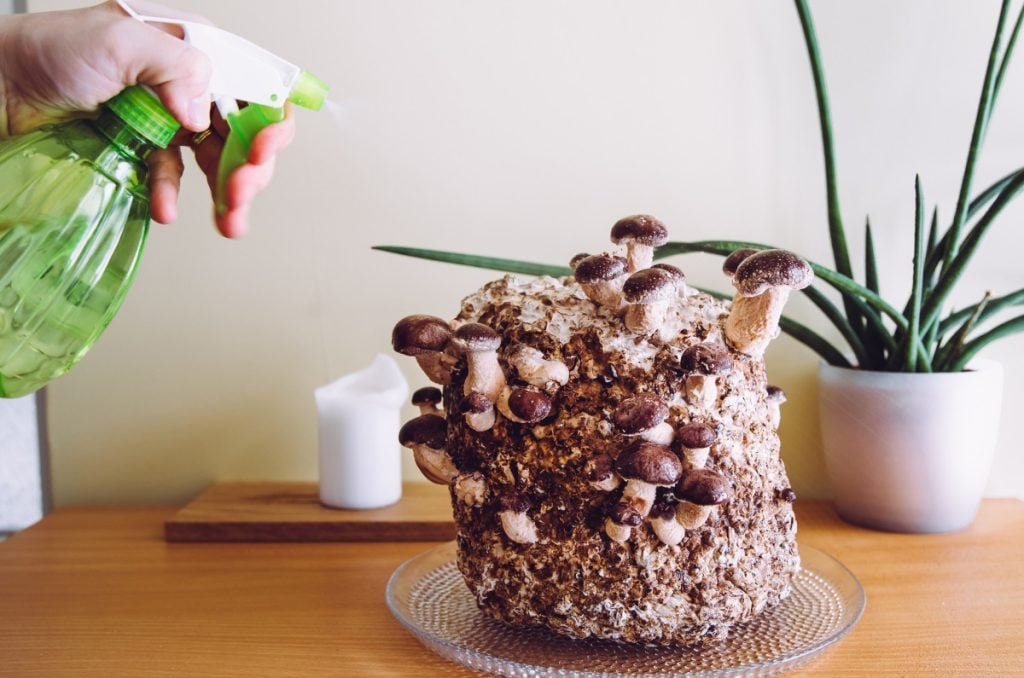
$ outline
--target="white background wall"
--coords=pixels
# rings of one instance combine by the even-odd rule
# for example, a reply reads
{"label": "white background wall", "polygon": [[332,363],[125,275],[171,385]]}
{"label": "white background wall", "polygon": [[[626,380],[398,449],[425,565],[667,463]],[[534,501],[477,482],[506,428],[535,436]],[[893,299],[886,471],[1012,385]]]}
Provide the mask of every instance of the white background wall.
{"label": "white background wall", "polygon": [[[348,0],[265,3],[174,1],[308,68],[332,84],[343,114],[298,112],[299,138],[279,161],[276,182],[256,203],[252,234],[242,242],[226,242],[213,233],[204,183],[191,167],[178,225],[155,228],[134,290],[105,337],[78,368],[51,388],[51,422],[57,503],[184,502],[216,479],[315,479],[316,425],[312,388],[365,365],[388,346],[392,324],[411,312],[453,316],[461,298],[494,274],[370,252],[375,243],[407,244],[563,263],[578,251],[606,248],[608,227],[622,215],[645,211],[660,216],[677,239],[730,237],[773,242],[818,260],[829,261],[820,147],[811,79],[795,10],[790,2],[603,1]],[[870,212],[879,242],[883,290],[901,301],[909,287],[914,172],[921,172],[927,199],[951,216],[999,3],[961,0],[812,1],[832,95],[843,205],[854,253],[860,253],[863,216]],[[769,377],[790,395],[783,422],[784,454],[795,488],[804,496],[827,495],[816,418],[813,354],[786,337],[769,349]],[[990,495],[1024,494],[1024,467],[1014,421],[1024,405],[1024,339],[1017,337],[986,352],[1007,368],[1004,423]],[[993,230],[956,303],[1021,287],[1024,206],[1018,205]],[[982,186],[1024,163],[1024,63],[1010,69],[978,175]],[[726,288],[716,258],[692,256],[675,260],[695,283]],[[790,310],[798,317],[818,324],[815,310],[799,299]],[[69,0],[32,0],[32,11],[72,7]],[[414,386],[424,383],[411,359],[401,362]]]}

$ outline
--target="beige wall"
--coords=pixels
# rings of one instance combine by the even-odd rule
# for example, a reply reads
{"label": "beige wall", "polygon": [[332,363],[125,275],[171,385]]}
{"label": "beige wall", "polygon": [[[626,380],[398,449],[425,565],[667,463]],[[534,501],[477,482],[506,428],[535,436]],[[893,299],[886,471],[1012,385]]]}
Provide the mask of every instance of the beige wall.
{"label": "beige wall", "polygon": [[[216,479],[314,479],[317,471],[313,388],[368,363],[377,351],[386,351],[393,321],[414,311],[452,316],[461,297],[492,277],[491,273],[408,260],[369,251],[371,244],[394,242],[563,263],[577,251],[603,248],[611,222],[635,211],[658,214],[680,240],[728,236],[773,242],[827,262],[821,159],[812,89],[795,11],[790,2],[660,2],[383,0],[263,3],[174,1],[306,67],[330,82],[344,114],[299,112],[299,138],[279,161],[277,180],[256,205],[252,235],[240,243],[215,237],[208,220],[208,197],[194,167],[187,178],[179,224],[155,230],[133,292],[110,330],[85,361],[51,389],[55,489],[58,503],[183,502]],[[849,3],[813,1],[833,96],[843,203],[854,251],[860,252],[862,219],[869,211],[880,241],[884,289],[902,296],[909,285],[914,172],[922,173],[926,196],[950,216],[998,2],[914,1]],[[783,422],[784,454],[796,488],[803,496],[826,495],[814,394],[815,356],[786,337],[769,349],[769,376],[790,394]],[[1024,466],[1014,420],[1024,405],[1024,340],[1017,337],[988,352],[1007,367],[1005,419],[990,495],[1024,494]],[[1021,286],[1024,206],[1018,205],[993,232],[957,303]],[[985,185],[1024,160],[1024,112],[1024,64],[1017,63],[1009,73],[979,174]],[[691,257],[676,260],[698,284],[725,287],[715,258]],[[35,12],[80,4],[64,0],[30,1]],[[798,299],[791,311],[816,323],[815,311]],[[402,365],[414,386],[423,383],[411,359]]]}

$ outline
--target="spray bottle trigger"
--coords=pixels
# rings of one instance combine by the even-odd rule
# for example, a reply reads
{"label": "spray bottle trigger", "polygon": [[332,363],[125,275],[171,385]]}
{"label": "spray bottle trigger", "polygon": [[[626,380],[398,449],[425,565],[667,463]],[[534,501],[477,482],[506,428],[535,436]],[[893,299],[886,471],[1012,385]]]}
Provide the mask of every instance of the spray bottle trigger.
{"label": "spray bottle trigger", "polygon": [[225,141],[218,169],[215,200],[217,213],[222,215],[227,211],[226,194],[227,183],[232,173],[247,162],[252,142],[259,131],[270,125],[285,120],[285,108],[275,108],[258,104],[252,104],[226,115],[226,121],[231,131]]}

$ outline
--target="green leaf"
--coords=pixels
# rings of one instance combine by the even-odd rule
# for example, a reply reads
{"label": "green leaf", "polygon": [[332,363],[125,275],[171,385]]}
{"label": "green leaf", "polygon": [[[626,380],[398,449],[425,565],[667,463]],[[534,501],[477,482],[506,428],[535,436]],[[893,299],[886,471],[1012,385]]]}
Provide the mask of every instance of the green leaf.
{"label": "green leaf", "polygon": [[959,195],[951,227],[950,235],[943,262],[943,272],[950,267],[959,250],[959,242],[961,233],[966,220],[966,213],[978,155],[982,146],[991,112],[999,51],[1009,6],[1009,0],[1003,0],[992,45],[990,51],[966,162]]}
{"label": "green leaf", "polygon": [[428,249],[386,245],[371,247],[375,250],[435,261],[498,271],[523,274],[527,275],[560,277],[572,275],[571,269],[565,266],[552,265],[500,258]]}
{"label": "green leaf", "polygon": [[1024,332],[1024,314],[1003,323],[966,344],[963,351],[952,365],[950,371],[962,371],[981,349],[998,339],[1018,333]]}
{"label": "green leaf", "polygon": [[869,216],[865,222],[865,281],[866,287],[876,293],[880,293],[880,286],[872,230]]}
{"label": "green leaf", "polygon": [[956,362],[956,358],[962,351],[968,335],[974,328],[991,298],[991,292],[987,290],[981,301],[973,307],[974,311],[944,346],[937,353],[934,363],[938,371],[948,371],[951,364]]}
{"label": "green leaf", "polygon": [[841,367],[852,367],[851,363],[834,347],[825,339],[806,326],[783,315],[779,322],[780,329],[815,352],[831,365]]}
{"label": "green leaf", "polygon": [[924,199],[919,174],[915,178],[915,218],[914,241],[913,276],[911,310],[908,320],[909,324],[906,343],[904,364],[906,372],[915,372],[918,364],[918,352],[917,348],[920,335],[920,322],[924,264],[925,252]]}
{"label": "green leaf", "polygon": [[993,107],[1001,89],[1002,82],[1013,53],[1017,39],[1024,21],[1024,5],[1022,5],[1013,29],[1007,43],[995,81],[993,91]]}
{"label": "green leaf", "polygon": [[979,304],[972,305],[950,315],[940,323],[939,336],[944,336],[956,326],[978,312],[977,325],[983,323],[989,318],[1004,309],[1014,306],[1024,305],[1024,287],[1004,296],[990,299],[979,312]]}

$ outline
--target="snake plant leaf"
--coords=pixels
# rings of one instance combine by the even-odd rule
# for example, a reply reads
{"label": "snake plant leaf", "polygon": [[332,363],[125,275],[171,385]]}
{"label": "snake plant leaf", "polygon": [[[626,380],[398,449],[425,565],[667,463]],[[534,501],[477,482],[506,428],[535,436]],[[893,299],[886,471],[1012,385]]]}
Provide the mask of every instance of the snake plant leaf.
{"label": "snake plant leaf", "polygon": [[555,265],[492,257],[437,250],[388,245],[377,245],[371,249],[412,257],[509,273],[517,273],[527,275],[560,277],[571,275],[572,271],[568,267]]}
{"label": "snake plant leaf", "polygon": [[999,325],[988,332],[974,339],[964,346],[962,353],[952,365],[950,371],[963,371],[979,351],[992,342],[1003,337],[1024,332],[1024,315],[1020,315]]}
{"label": "snake plant leaf", "polygon": [[[905,371],[910,372],[916,371],[919,363],[917,346],[920,335],[922,289],[924,285],[925,232],[924,203],[923,191],[919,174],[915,178],[915,213],[914,246],[912,295],[911,312],[909,316],[908,339],[905,351]],[[927,360],[927,355],[921,357]],[[925,371],[931,371],[926,367]]]}
{"label": "snake plant leaf", "polygon": [[1024,305],[1024,287],[1003,296],[990,299],[979,313],[978,308],[978,303],[951,314],[940,323],[939,335],[943,336],[977,312],[978,316],[976,324],[980,325],[992,316],[1009,307]]}

